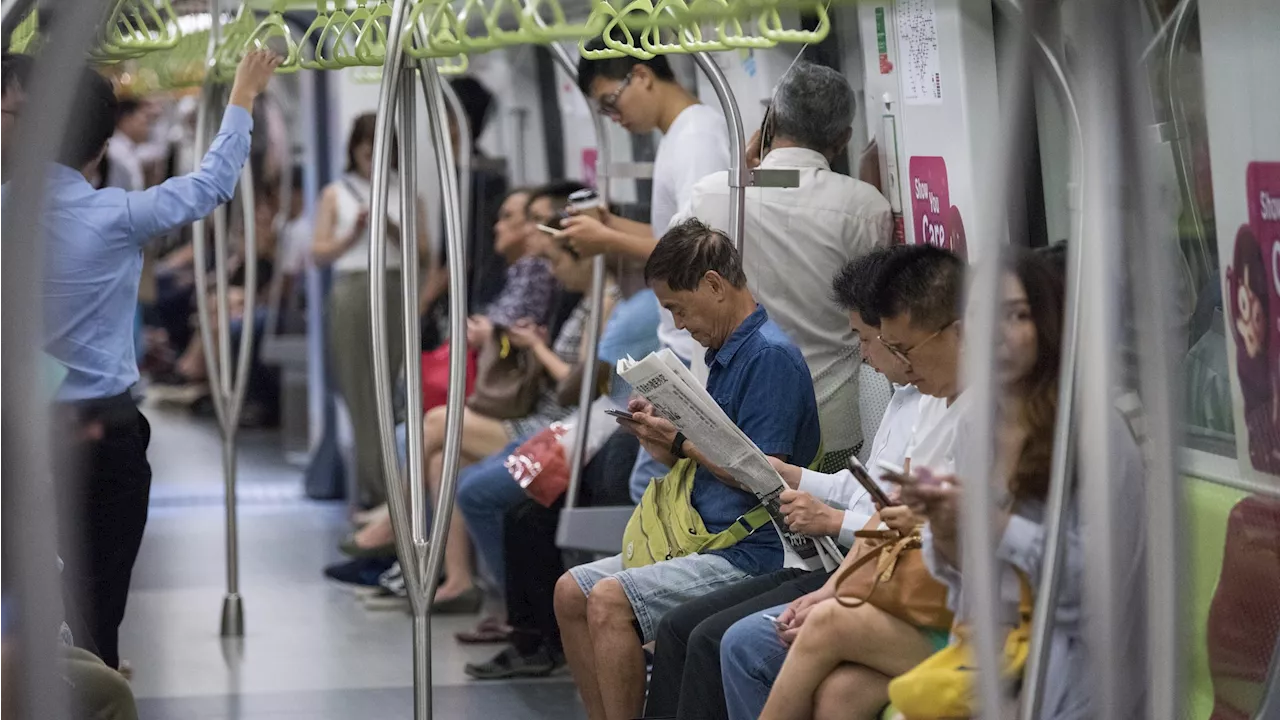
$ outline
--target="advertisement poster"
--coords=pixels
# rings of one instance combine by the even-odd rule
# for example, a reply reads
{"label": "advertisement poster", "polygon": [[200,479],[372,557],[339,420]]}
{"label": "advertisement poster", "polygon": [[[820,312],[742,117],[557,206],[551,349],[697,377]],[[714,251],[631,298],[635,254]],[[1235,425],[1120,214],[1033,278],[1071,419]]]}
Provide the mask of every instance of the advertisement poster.
{"label": "advertisement poster", "polygon": [[1226,265],[1224,286],[1227,329],[1235,351],[1235,370],[1239,395],[1236,399],[1241,406],[1250,467],[1261,473],[1280,476],[1280,162],[1250,162],[1246,169],[1246,197],[1248,222],[1239,227],[1233,238],[1223,238],[1232,245],[1222,248],[1222,262]]}
{"label": "advertisement poster", "polygon": [[597,173],[598,149],[593,147],[582,149],[581,162],[581,170],[580,175],[582,183],[589,187],[598,189],[597,182]]}
{"label": "advertisement poster", "polygon": [[962,218],[959,209],[950,204],[947,171],[944,158],[936,156],[912,156],[909,160],[907,193],[910,197],[915,243],[926,243],[951,250],[961,257],[967,259],[967,246]]}

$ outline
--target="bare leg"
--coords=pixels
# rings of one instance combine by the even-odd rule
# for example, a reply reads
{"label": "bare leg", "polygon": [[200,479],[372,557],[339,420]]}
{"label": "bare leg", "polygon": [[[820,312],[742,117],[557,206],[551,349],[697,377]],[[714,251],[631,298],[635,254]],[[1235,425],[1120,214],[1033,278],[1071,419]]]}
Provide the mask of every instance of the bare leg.
{"label": "bare leg", "polygon": [[595,665],[595,654],[588,619],[588,599],[572,576],[566,572],[557,581],[554,592],[554,606],[567,661],[590,720],[607,720],[599,686],[599,680]]}
{"label": "bare leg", "polygon": [[858,663],[892,677],[906,672],[932,654],[934,648],[921,632],[909,624],[871,605],[846,608],[833,599],[822,602],[811,611],[786,659],[761,716],[762,720],[804,720],[813,716],[814,697],[819,685],[843,662]]}
{"label": "bare leg", "polygon": [[[472,570],[472,555],[470,541],[462,515],[455,507],[452,513],[446,542],[444,563],[446,576],[444,581],[437,589],[435,598],[437,602],[451,599],[471,589],[474,585]],[[427,456],[426,473],[433,499],[438,505],[443,466],[443,453],[437,452]]]}
{"label": "bare leg", "polygon": [[884,674],[861,665],[845,663],[837,667],[819,686],[814,698],[814,720],[876,720],[881,710],[888,702],[887,686],[890,678]]}
{"label": "bare leg", "polygon": [[620,584],[616,579],[608,578],[595,585],[587,601],[587,616],[595,662],[594,668],[599,678],[599,690],[607,720],[630,720],[642,714],[645,689],[645,661],[641,641],[634,628],[634,612]]}

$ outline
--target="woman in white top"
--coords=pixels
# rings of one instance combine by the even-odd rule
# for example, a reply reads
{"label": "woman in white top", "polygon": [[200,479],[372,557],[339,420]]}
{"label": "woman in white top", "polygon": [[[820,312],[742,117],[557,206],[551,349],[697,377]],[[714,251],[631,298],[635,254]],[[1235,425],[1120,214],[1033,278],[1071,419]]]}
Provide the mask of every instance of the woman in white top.
{"label": "woman in white top", "polygon": [[[312,256],[317,266],[331,266],[335,275],[328,301],[327,331],[329,355],[334,367],[333,374],[350,416],[355,436],[357,484],[360,504],[369,508],[385,501],[376,415],[372,349],[369,330],[369,214],[375,114],[369,113],[356,118],[347,146],[348,164],[342,177],[324,188],[315,220]],[[392,245],[388,248],[385,292],[388,311],[388,350],[393,372],[398,369],[402,352],[400,290],[400,204],[397,181],[393,174],[390,184],[387,233]],[[425,221],[417,223],[419,251],[426,250]],[[397,155],[394,146],[391,155],[394,161]],[[426,216],[419,206],[419,218]]]}

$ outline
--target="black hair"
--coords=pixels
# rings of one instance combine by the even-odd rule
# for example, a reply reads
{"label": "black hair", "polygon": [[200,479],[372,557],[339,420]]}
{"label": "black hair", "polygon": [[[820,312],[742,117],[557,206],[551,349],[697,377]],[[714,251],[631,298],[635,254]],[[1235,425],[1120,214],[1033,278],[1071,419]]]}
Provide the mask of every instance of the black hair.
{"label": "black hair", "polygon": [[833,277],[831,299],[844,310],[858,312],[864,323],[877,328],[880,324],[881,318],[875,311],[876,300],[883,292],[883,271],[892,257],[908,246],[896,245],[886,248],[879,248],[847,262]]}
{"label": "black hair", "polygon": [[909,312],[912,327],[932,330],[941,329],[960,318],[963,300],[965,264],[957,255],[945,249],[926,244],[905,246],[887,259],[880,275],[881,291],[872,304],[872,313],[882,318],[893,318]]}
{"label": "black hair", "polygon": [[1052,244],[1035,249],[1033,253],[1051,265],[1054,270],[1064,277],[1067,275],[1067,240],[1060,240]]}
{"label": "black hair", "polygon": [[[643,60],[629,56],[594,60],[580,57],[578,64],[578,85],[582,92],[590,98],[592,85],[596,77],[621,81],[626,78],[637,65],[646,65],[660,81],[675,82],[675,76],[665,55],[657,55],[651,59]],[[602,38],[594,38],[585,45],[587,51],[607,50]]]}
{"label": "black hair", "polygon": [[118,105],[117,122],[137,112],[143,108],[143,103],[139,100],[135,98],[126,98],[118,100]]}
{"label": "black hair", "polygon": [[[371,112],[359,115],[354,122],[347,142],[347,159],[346,172],[355,172],[356,168],[355,157],[355,149],[361,144],[367,142],[372,145],[374,141],[376,124],[376,114]],[[391,159],[391,167],[397,168],[399,156],[397,138],[393,132],[392,136]]]}
{"label": "black hair", "polygon": [[2,77],[0,81],[3,93],[7,93],[15,80],[20,86],[27,83],[35,59],[29,55],[14,53],[4,52],[2,58]]}
{"label": "black hair", "polygon": [[96,71],[86,68],[82,72],[71,110],[70,121],[64,134],[57,162],[79,170],[100,154],[115,131],[118,114],[118,103],[112,84]]}
{"label": "black hair", "polygon": [[457,95],[468,123],[473,142],[482,134],[487,124],[490,109],[493,103],[493,94],[481,83],[472,77],[467,76],[450,79],[450,84]]}
{"label": "black hair", "polygon": [[300,165],[294,165],[291,169],[290,174],[291,192],[299,192],[303,190],[304,182],[304,168]]}
{"label": "black hair", "polygon": [[650,255],[644,269],[644,278],[647,286],[663,280],[673,291],[695,291],[707,272],[715,272],[736,288],[745,288],[746,278],[740,257],[733,243],[725,234],[708,226],[694,217],[669,229],[662,237]]}
{"label": "black hair", "polygon": [[526,203],[526,208],[539,198],[549,198],[554,206],[558,208],[563,207],[567,202],[570,195],[587,187],[576,180],[556,180],[532,189],[514,189],[509,193],[508,197],[519,192],[527,192],[529,197]]}

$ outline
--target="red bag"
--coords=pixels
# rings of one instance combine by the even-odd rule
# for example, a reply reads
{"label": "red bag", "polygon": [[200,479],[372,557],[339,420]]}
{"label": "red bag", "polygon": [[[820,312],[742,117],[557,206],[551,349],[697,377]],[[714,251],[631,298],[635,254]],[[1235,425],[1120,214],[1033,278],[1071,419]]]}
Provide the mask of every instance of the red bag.
{"label": "red bag", "polygon": [[569,431],[565,424],[557,422],[532,436],[519,446],[506,460],[504,465],[513,478],[533,500],[545,507],[550,507],[566,491],[570,473],[562,438]]}
{"label": "red bag", "polygon": [[[423,352],[421,356],[422,390],[422,408],[424,413],[447,402],[449,379],[449,346],[447,342],[434,350]],[[467,349],[465,396],[470,397],[474,389],[477,370],[477,355],[475,350]]]}

